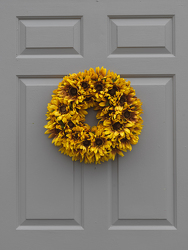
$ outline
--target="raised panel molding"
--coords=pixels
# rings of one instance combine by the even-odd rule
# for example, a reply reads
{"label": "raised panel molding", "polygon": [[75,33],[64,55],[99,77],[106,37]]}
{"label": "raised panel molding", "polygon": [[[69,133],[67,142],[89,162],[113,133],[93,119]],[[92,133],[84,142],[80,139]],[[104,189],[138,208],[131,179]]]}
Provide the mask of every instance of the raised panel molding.
{"label": "raised panel molding", "polygon": [[119,16],[109,16],[109,57],[116,57],[136,55],[143,56],[173,56],[174,52],[174,16]]}
{"label": "raised panel molding", "polygon": [[175,80],[173,76],[123,76],[131,81],[131,85],[135,88],[137,96],[142,100],[144,113],[142,115],[144,122],[144,127],[138,144],[134,146],[132,151],[126,152],[124,157],[118,157],[111,165],[109,172],[110,202],[111,212],[109,230],[176,230],[176,157],[175,134]]}
{"label": "raised panel molding", "polygon": [[82,57],[83,44],[82,37],[82,17],[69,17],[55,18],[48,17],[42,18],[31,18],[27,17],[26,19],[22,18],[18,18],[18,56],[29,56],[54,55],[68,56],[71,55],[77,57]]}
{"label": "raised panel molding", "polygon": [[28,77],[26,78],[18,78],[18,101],[17,148],[18,164],[17,168],[18,174],[18,209],[19,225],[16,230],[83,230],[83,169],[81,163],[73,162],[70,157],[63,155],[58,151],[58,148],[53,145],[47,135],[44,134],[45,131],[44,126],[47,122],[45,116],[47,104],[51,99],[52,92],[63,78],[46,78]]}

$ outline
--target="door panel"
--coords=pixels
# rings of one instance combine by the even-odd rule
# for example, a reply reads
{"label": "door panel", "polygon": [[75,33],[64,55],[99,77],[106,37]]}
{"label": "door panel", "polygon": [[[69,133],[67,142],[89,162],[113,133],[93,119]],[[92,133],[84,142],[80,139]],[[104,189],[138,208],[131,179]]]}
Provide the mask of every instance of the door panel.
{"label": "door panel", "polygon": [[[187,59],[187,21],[188,2],[183,0],[147,1],[115,1],[67,0],[41,1],[2,0],[0,11],[1,20],[0,27],[2,49],[0,53],[1,105],[1,124],[0,213],[0,238],[2,248],[6,250],[51,249],[79,250],[114,249],[154,250],[163,249],[169,250],[186,249],[188,242],[187,236],[188,227],[187,212],[188,208],[187,193],[188,188],[187,147],[187,79],[186,75]],[[113,161],[104,162],[100,165],[72,162],[71,158],[61,154],[44,133],[46,107],[51,98],[52,92],[65,75],[81,72],[97,66],[112,70],[131,82],[142,102],[144,127],[138,143],[131,152],[127,152],[124,157],[118,157]],[[96,125],[95,111],[90,110],[85,122]]]}
{"label": "door panel", "polygon": [[53,146],[47,136],[43,136],[45,131],[43,126],[46,122],[46,105],[44,102],[45,98],[47,104],[50,100],[53,89],[55,89],[62,78],[18,78],[19,100],[19,126],[18,130],[19,138],[19,174],[18,178],[19,200],[19,212],[20,220],[18,229],[24,229],[23,224],[28,229],[44,226],[52,228],[68,228],[81,229],[82,213],[82,171],[80,164],[73,162],[70,157],[61,155],[57,148]]}
{"label": "door panel", "polygon": [[113,57],[117,56],[143,55],[147,56],[150,55],[154,56],[158,55],[163,56],[168,56],[173,54],[174,48],[174,36],[173,32],[174,28],[174,16],[162,16],[164,15],[156,16],[154,15],[150,16],[144,15],[146,16],[120,16],[109,16],[110,26],[110,38],[109,36],[110,44],[110,52],[111,52],[109,56]]}
{"label": "door panel", "polygon": [[42,16],[36,17],[28,17],[18,17],[18,30],[19,34],[18,39],[18,55],[17,57],[25,55],[31,55],[35,56],[40,55],[80,55],[82,48],[83,44],[81,34],[83,34],[82,27],[83,26],[82,22],[81,17],[58,17],[53,18],[49,17],[46,18]]}
{"label": "door panel", "polygon": [[174,116],[174,81],[173,77],[156,77],[152,78],[140,77],[136,78],[128,77],[136,90],[137,95],[144,101],[143,105],[144,113],[142,116],[145,124],[138,145],[133,146],[133,150],[126,153],[124,157],[120,157],[113,163],[112,178],[113,178],[112,213],[116,218],[113,223],[119,228],[126,229],[126,225],[134,226],[142,228],[150,228],[161,229],[171,225],[171,229],[175,229],[174,224],[176,219],[175,210],[175,201],[176,183],[173,178],[176,178],[175,166],[174,147],[173,136],[174,138],[174,126],[173,122]]}

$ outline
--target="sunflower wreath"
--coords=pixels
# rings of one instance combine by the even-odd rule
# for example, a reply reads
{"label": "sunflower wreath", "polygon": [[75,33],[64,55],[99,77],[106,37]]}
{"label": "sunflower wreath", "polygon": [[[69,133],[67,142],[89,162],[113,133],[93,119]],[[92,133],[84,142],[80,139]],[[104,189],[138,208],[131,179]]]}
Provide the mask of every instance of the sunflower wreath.
{"label": "sunflower wreath", "polygon": [[[59,151],[70,156],[74,161],[78,160],[88,163],[100,163],[111,159],[115,159],[116,154],[124,156],[122,151],[132,150],[132,144],[137,144],[143,125],[143,121],[141,117],[142,109],[140,99],[135,96],[135,91],[130,85],[130,81],[126,80],[110,70],[106,73],[106,69],[97,67],[96,70],[92,68],[83,72],[75,73],[65,76],[53,93],[51,102],[47,106],[48,111],[46,115],[48,122],[44,127],[47,129],[45,134],[50,134],[48,138],[53,138],[52,142],[56,146],[60,147]],[[85,116],[88,112],[86,110],[91,107],[99,111],[96,116],[99,121],[97,126],[90,127],[85,121]]]}

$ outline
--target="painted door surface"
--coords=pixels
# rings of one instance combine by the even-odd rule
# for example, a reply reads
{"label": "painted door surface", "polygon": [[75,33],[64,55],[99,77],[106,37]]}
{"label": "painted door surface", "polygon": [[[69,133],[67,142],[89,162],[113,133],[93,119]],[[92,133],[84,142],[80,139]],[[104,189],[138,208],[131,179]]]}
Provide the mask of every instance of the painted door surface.
{"label": "painted door surface", "polygon": [[[159,250],[185,250],[188,246],[188,170],[187,95],[188,91],[187,76],[188,54],[187,50],[188,38],[188,2],[181,0],[146,1],[95,0],[1,0],[0,5],[0,89],[1,134],[0,147],[1,158],[0,171],[0,249],[5,250],[61,250]],[[44,133],[45,131],[47,104],[51,99],[52,92],[65,75],[79,72],[98,66],[110,69],[130,81],[138,97],[142,100],[144,127],[138,143],[131,152],[127,152],[124,157],[118,157],[113,161],[109,161],[100,165],[72,162],[71,158],[61,154]],[[96,124],[94,111],[90,111],[87,120],[92,125]]]}

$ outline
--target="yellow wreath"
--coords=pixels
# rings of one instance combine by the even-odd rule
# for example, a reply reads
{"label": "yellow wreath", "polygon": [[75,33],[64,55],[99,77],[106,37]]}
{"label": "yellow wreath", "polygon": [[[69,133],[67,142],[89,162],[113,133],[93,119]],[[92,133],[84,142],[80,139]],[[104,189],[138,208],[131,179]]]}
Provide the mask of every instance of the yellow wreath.
{"label": "yellow wreath", "polygon": [[[100,163],[111,159],[115,159],[116,153],[122,156],[124,156],[122,151],[132,150],[131,144],[137,144],[143,125],[143,121],[141,117],[142,109],[140,99],[135,96],[135,91],[130,85],[130,81],[126,80],[110,70],[106,73],[106,69],[97,67],[95,71],[93,68],[77,74],[74,73],[64,77],[62,82],[60,82],[57,89],[53,91],[52,99],[47,108],[48,110],[46,115],[48,122],[44,127],[47,129],[45,134],[50,134],[48,138],[53,138],[52,142],[56,146],[60,147],[59,151],[70,156],[74,161],[79,160],[88,163]],[[98,125],[91,127],[85,123],[85,116],[88,112],[86,110],[91,107],[98,111],[96,118],[99,119]]]}

